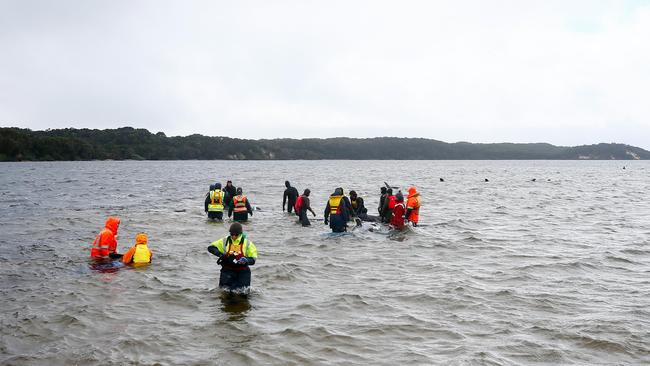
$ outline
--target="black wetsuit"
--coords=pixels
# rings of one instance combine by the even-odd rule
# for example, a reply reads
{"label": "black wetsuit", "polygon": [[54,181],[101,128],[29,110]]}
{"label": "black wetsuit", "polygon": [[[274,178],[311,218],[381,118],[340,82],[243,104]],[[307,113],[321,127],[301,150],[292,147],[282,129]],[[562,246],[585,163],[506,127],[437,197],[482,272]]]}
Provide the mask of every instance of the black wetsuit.
{"label": "black wetsuit", "polygon": [[310,201],[308,196],[302,195],[300,212],[298,213],[299,217],[299,221],[302,225],[303,227],[306,226],[311,226],[310,221],[307,215],[307,212],[310,208]]}
{"label": "black wetsuit", "polygon": [[227,185],[222,189],[225,193],[224,200],[224,205],[228,206],[232,206],[232,200],[236,195],[236,187],[233,185],[229,186]]}
{"label": "black wetsuit", "polygon": [[[283,197],[283,208],[288,199],[287,213],[291,213],[294,208],[297,198],[299,195],[298,191],[295,187],[289,186],[289,187],[285,189]],[[297,216],[298,215],[300,214],[296,212]]]}

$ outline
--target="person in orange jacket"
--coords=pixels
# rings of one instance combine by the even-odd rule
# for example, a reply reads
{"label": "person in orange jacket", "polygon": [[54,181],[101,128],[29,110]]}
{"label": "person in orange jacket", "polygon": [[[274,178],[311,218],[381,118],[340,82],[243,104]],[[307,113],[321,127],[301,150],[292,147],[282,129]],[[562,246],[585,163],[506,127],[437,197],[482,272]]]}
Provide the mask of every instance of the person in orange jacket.
{"label": "person in orange jacket", "polygon": [[148,236],[144,233],[137,233],[135,240],[135,245],[128,250],[122,257],[122,262],[126,264],[142,264],[151,263],[152,259],[152,254],[151,250],[147,247],[148,241]]}
{"label": "person in orange jacket", "polygon": [[417,226],[419,219],[419,211],[421,204],[421,198],[419,193],[414,186],[409,188],[409,193],[407,201],[406,210],[406,219],[411,222],[412,222],[413,226]]}
{"label": "person in orange jacket", "polygon": [[120,219],[116,217],[108,217],[105,224],[105,228],[98,234],[92,244],[90,254],[92,258],[99,259],[120,256],[116,253],[117,249],[117,241],[116,237],[118,232],[118,228],[120,223]]}

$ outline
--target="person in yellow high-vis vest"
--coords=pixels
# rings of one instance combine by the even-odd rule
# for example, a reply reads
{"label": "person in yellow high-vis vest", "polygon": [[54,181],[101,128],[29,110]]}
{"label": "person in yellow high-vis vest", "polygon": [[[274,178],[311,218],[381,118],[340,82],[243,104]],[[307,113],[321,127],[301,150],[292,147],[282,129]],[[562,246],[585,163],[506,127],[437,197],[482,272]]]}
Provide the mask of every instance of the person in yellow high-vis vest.
{"label": "person in yellow high-vis vest", "polygon": [[222,220],[223,216],[225,200],[225,192],[221,188],[221,183],[217,183],[210,186],[210,190],[206,196],[205,200],[204,209],[210,219]]}
{"label": "person in yellow high-vis vest", "polygon": [[136,235],[135,241],[135,245],[128,250],[122,257],[122,262],[126,264],[146,264],[151,263],[152,259],[152,253],[148,246],[148,236],[144,233],[140,233]]}
{"label": "person in yellow high-vis vest", "polygon": [[343,188],[340,187],[335,189],[334,193],[330,195],[324,211],[324,224],[329,224],[329,225],[333,232],[347,232],[347,222],[355,215],[348,197],[344,196]]}
{"label": "person in yellow high-vis vest", "polygon": [[251,272],[249,266],[254,265],[258,256],[256,246],[247,237],[243,232],[243,227],[238,221],[230,225],[229,236],[215,241],[208,247],[208,251],[219,258],[217,264],[222,266],[220,274],[219,287],[230,290],[242,290],[250,287],[251,279]]}

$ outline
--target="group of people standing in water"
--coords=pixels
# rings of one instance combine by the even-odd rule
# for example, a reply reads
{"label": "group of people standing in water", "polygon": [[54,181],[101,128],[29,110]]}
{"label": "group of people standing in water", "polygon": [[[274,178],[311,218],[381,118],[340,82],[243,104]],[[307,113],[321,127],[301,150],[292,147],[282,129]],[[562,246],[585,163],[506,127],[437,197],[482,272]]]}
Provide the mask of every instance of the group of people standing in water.
{"label": "group of people standing in water", "polygon": [[[240,222],[248,221],[248,215],[253,215],[253,210],[248,198],[244,195],[241,187],[235,188],[229,179],[224,188],[219,182],[211,185],[204,202],[204,209],[210,219],[222,220],[225,211],[234,220],[229,229],[229,235],[213,242],[207,248],[208,252],[218,257],[217,263],[221,266],[219,287],[231,290],[241,290],[249,287],[251,282],[250,266],[255,264],[258,255],[256,246],[246,235]],[[409,187],[407,198],[399,191],[394,195],[392,188],[382,187],[380,191],[378,216],[369,215],[363,199],[354,191],[349,191],[349,197],[344,194],[343,188],[339,187],[329,196],[324,212],[324,223],[329,225],[333,232],[346,232],[349,221],[355,221],[358,226],[362,221],[386,223],[396,230],[403,230],[407,222],[411,222],[413,226],[417,226],[421,201],[420,196],[415,187]],[[96,237],[92,244],[90,255],[95,261],[101,261],[106,259],[119,260],[126,264],[138,265],[151,263],[153,254],[148,247],[148,236],[144,233],[138,233],[135,238],[135,244],[125,254],[118,254],[116,238],[121,219],[110,216],[105,223],[105,227]],[[291,186],[290,181],[285,181],[282,209],[290,214],[294,212],[303,226],[310,226],[308,212],[316,216],[310,202],[310,189],[305,189],[301,195],[296,188]]]}

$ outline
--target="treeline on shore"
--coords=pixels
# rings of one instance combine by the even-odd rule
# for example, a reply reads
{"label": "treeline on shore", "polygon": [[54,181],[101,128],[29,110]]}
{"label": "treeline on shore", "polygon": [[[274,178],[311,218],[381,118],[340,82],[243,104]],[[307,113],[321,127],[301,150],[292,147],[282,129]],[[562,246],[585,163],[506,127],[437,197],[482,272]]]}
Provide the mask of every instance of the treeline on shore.
{"label": "treeline on shore", "polygon": [[129,127],[102,130],[94,129],[75,129],[71,128],[36,131],[13,128],[0,128],[0,161],[106,160],[211,160],[215,159],[236,160],[281,160],[306,159],[381,160],[385,159],[406,160],[530,160],[538,159],[561,160],[583,159],[600,160],[616,160],[650,159],[650,151],[624,144],[604,143],[571,147],[556,146],[545,143],[500,143],[482,144],[462,142],[448,143],[432,139],[385,137],[357,139],[353,138],[249,140],[225,137],[210,137],[197,134],[181,137],[167,137],[163,132],[151,133],[145,129],[136,129]]}

